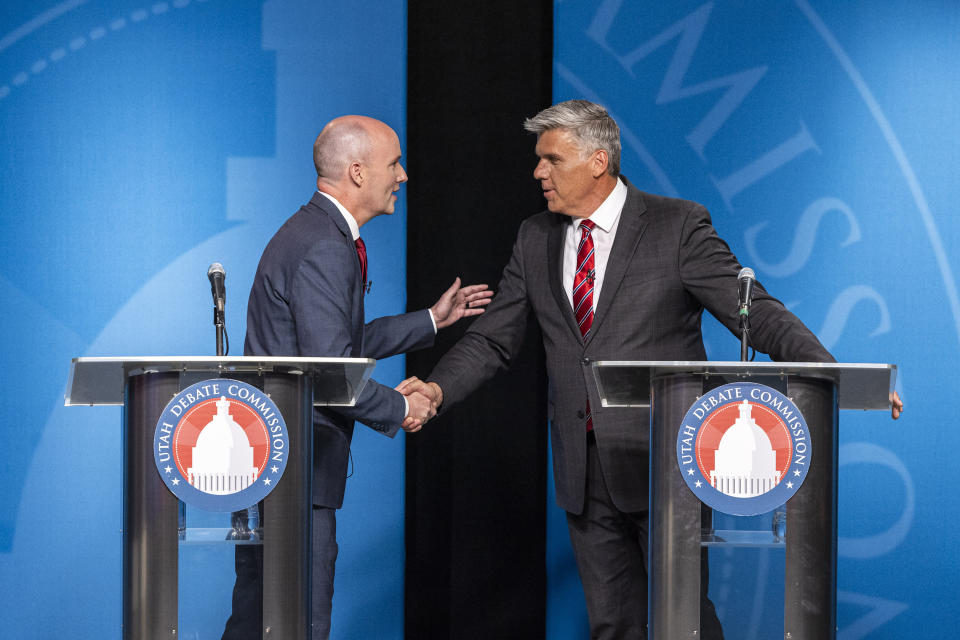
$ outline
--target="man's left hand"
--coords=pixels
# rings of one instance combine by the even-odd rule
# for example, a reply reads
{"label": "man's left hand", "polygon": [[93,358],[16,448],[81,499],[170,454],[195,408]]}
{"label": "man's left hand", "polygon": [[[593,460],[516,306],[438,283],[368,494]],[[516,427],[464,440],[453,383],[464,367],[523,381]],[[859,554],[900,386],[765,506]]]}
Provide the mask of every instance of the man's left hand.
{"label": "man's left hand", "polygon": [[473,285],[461,287],[461,281],[458,276],[453,284],[430,309],[438,330],[446,327],[465,317],[474,316],[481,314],[493,295],[486,284]]}
{"label": "man's left hand", "polygon": [[901,415],[903,413],[904,407],[902,400],[899,397],[898,393],[895,391],[890,395],[891,407],[891,415],[894,420],[898,419]]}

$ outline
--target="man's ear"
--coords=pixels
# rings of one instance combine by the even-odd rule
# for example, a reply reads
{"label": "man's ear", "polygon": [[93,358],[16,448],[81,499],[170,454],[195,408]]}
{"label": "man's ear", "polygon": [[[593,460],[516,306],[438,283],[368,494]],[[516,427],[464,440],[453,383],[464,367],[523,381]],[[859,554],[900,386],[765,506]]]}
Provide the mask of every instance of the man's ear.
{"label": "man's ear", "polygon": [[365,176],[362,164],[358,162],[352,162],[349,167],[348,170],[350,178],[357,187],[361,187]]}
{"label": "man's ear", "polygon": [[594,178],[598,178],[608,172],[609,160],[607,152],[602,149],[598,149],[593,154],[591,161],[591,171]]}

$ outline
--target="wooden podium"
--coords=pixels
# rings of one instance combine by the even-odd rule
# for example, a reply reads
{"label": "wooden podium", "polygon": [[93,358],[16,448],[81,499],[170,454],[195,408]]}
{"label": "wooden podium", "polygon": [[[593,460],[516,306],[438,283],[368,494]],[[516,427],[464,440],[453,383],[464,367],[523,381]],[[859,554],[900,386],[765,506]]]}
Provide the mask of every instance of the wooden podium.
{"label": "wooden podium", "polygon": [[[729,539],[701,524],[701,502],[687,486],[678,467],[677,438],[688,409],[708,390],[729,382],[754,382],[775,388],[790,397],[805,418],[815,448],[806,479],[786,505],[786,536],[780,539],[769,529],[754,536],[758,546],[785,545],[783,639],[834,639],[836,635],[837,498],[838,410],[888,410],[897,367],[886,364],[857,364],[710,362],[650,362],[596,361],[592,366],[603,407],[650,407],[650,467],[649,638],[662,639],[699,639],[701,555],[702,546],[722,546]],[[739,541],[740,546],[750,546],[750,539]]]}
{"label": "wooden podium", "polygon": [[304,640],[310,638],[310,527],[313,406],[353,406],[376,364],[370,359],[332,358],[220,357],[138,357],[134,358],[77,358],[72,361],[65,405],[122,405],[124,490],[123,543],[123,639],[136,640],[180,638],[178,563],[179,551],[187,536],[184,505],[169,490],[158,473],[153,452],[154,433],[165,406],[179,391],[195,383],[214,378],[232,378],[259,388],[273,400],[286,422],[290,446],[285,473],[263,502],[262,535],[244,538],[214,529],[211,544],[262,544],[263,553],[262,638]]}

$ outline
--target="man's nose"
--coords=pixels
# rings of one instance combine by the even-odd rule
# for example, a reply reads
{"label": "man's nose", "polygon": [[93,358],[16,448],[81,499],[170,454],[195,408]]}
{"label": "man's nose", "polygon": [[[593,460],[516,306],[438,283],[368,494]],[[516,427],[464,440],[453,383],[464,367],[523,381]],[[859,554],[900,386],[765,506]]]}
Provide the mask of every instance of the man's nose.
{"label": "man's nose", "polygon": [[397,181],[401,183],[405,182],[409,179],[402,165],[398,164],[399,171],[397,177]]}
{"label": "man's nose", "polygon": [[533,177],[538,180],[542,180],[548,178],[548,173],[546,169],[544,161],[540,161],[536,166],[533,173]]}

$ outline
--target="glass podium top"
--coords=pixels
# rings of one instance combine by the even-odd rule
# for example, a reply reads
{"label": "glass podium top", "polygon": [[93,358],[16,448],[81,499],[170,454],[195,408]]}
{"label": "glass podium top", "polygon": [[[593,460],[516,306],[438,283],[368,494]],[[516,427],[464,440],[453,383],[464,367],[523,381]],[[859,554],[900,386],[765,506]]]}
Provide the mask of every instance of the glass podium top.
{"label": "glass podium top", "polygon": [[375,367],[375,360],[364,358],[308,358],[300,357],[163,356],[159,357],[84,357],[72,359],[64,405],[123,405],[126,381],[130,376],[154,373],[176,373],[195,376],[207,373],[211,377],[228,377],[235,374],[254,374],[277,373],[312,376],[314,384],[314,404],[318,406],[353,406]]}
{"label": "glass podium top", "polygon": [[591,365],[604,407],[645,407],[650,405],[650,383],[653,378],[679,374],[691,374],[726,379],[730,382],[752,380],[760,383],[765,378],[785,378],[791,376],[817,377],[831,380],[837,384],[839,409],[878,410],[890,409],[890,397],[896,382],[896,365],[868,363],[825,363],[690,361],[593,361]]}

